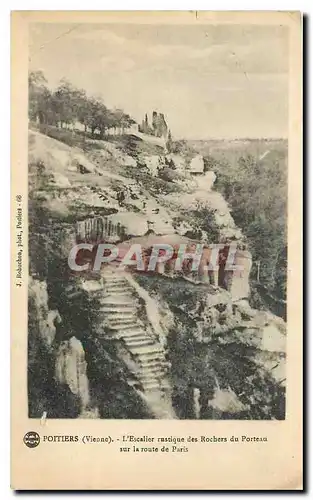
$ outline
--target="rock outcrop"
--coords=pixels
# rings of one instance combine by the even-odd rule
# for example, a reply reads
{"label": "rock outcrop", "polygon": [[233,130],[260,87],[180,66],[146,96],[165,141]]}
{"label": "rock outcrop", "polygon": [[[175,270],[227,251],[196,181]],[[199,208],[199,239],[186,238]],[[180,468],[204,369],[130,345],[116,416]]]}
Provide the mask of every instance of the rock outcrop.
{"label": "rock outcrop", "polygon": [[30,277],[29,280],[29,301],[30,303],[29,308],[32,312],[32,319],[38,328],[38,332],[43,343],[47,348],[51,348],[55,338],[56,332],[56,325],[61,323],[62,320],[58,311],[49,309],[49,299],[47,289],[47,283]]}
{"label": "rock outcrop", "polygon": [[247,300],[233,301],[230,292],[180,282],[178,289],[173,280],[164,276],[147,279],[139,275],[136,278],[141,285],[146,288],[159,306],[161,316],[169,318],[164,324],[166,344],[172,366],[173,396],[178,395],[176,410],[181,418],[194,418],[198,414],[203,418],[284,418],[284,408],[276,406],[284,391],[286,344],[286,326],[283,320],[269,313],[252,309]]}
{"label": "rock outcrop", "polygon": [[55,374],[56,381],[60,384],[68,386],[72,393],[78,397],[80,401],[82,411],[86,408],[90,400],[87,373],[87,365],[85,359],[85,353],[82,344],[76,337],[72,336],[69,340],[65,340],[61,342],[56,353]]}

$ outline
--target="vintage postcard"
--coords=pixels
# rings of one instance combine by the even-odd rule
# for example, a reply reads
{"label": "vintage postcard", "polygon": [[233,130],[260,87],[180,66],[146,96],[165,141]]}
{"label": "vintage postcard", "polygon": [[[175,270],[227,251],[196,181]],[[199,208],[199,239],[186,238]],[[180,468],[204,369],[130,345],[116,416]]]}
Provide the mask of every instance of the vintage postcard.
{"label": "vintage postcard", "polygon": [[12,12],[12,271],[12,342],[11,355],[12,489],[167,490],[302,490],[302,276],[301,272],[302,220],[302,91],[302,21],[300,12],[48,12]]}

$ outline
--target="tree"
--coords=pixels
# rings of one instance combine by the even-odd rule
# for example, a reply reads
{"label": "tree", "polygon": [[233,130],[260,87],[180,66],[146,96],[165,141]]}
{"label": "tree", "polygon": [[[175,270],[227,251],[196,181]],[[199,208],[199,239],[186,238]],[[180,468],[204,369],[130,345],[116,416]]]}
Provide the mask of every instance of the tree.
{"label": "tree", "polygon": [[[286,248],[287,244],[286,225],[286,214],[287,186],[285,156],[281,152],[273,150],[272,154],[260,160],[250,154],[241,157],[234,164],[216,160],[212,156],[208,159],[211,169],[215,171],[217,175],[216,188],[223,193],[231,208],[236,223],[243,231],[249,242],[249,246],[254,260],[260,260],[260,281],[270,292],[275,294],[279,299],[285,299],[287,267],[286,262]],[[255,278],[253,269],[250,277]]]}
{"label": "tree", "polygon": [[28,107],[29,118],[34,121],[39,121],[40,125],[48,122],[50,108],[51,93],[46,85],[47,81],[42,71],[34,71],[29,73],[28,79],[29,99],[29,109]]}
{"label": "tree", "polygon": [[83,125],[85,129],[85,133],[87,132],[88,124],[89,104],[89,100],[87,96],[85,91],[82,89],[77,89],[74,93],[73,98],[74,96],[74,113],[77,118],[78,122],[82,124]]}
{"label": "tree", "polygon": [[76,90],[68,80],[62,79],[58,87],[53,96],[54,105],[54,109],[57,117],[60,124],[61,128],[65,125],[73,124],[76,120],[75,112],[74,97]]}
{"label": "tree", "polygon": [[72,126],[77,122],[81,123],[85,129],[85,134],[90,128],[92,137],[98,129],[100,137],[104,137],[109,129],[119,130],[122,133],[132,125],[136,123],[132,117],[121,109],[115,109],[111,110],[106,107],[101,97],[88,97],[84,89],[77,88],[71,84],[68,80],[62,79],[54,92],[51,92],[46,85],[47,81],[42,71],[34,71],[29,73],[28,81],[29,87],[29,118],[42,124],[47,124],[59,126],[62,128]]}
{"label": "tree", "polygon": [[44,73],[40,70],[36,70],[38,71],[33,71],[29,72],[28,79],[28,83],[30,88],[32,85],[36,86],[41,85],[45,85],[47,82],[46,77],[45,79]]}
{"label": "tree", "polygon": [[105,125],[105,121],[103,115],[106,113],[107,109],[101,101],[93,97],[88,100],[88,104],[86,110],[86,117],[85,122],[87,126],[91,129],[92,136],[94,136],[96,130],[99,129],[100,135],[104,135]]}
{"label": "tree", "polygon": [[114,113],[115,127],[119,132],[119,133],[123,133],[124,125],[124,113],[122,109],[114,109],[113,112]]}
{"label": "tree", "polygon": [[101,100],[97,100],[97,107],[95,115],[95,122],[96,126],[99,131],[101,139],[102,138],[103,138],[105,134],[105,132],[108,127],[109,122],[108,121],[108,110]]}
{"label": "tree", "polygon": [[124,129],[129,129],[132,125],[136,124],[136,121],[128,114],[124,114],[122,121]]}

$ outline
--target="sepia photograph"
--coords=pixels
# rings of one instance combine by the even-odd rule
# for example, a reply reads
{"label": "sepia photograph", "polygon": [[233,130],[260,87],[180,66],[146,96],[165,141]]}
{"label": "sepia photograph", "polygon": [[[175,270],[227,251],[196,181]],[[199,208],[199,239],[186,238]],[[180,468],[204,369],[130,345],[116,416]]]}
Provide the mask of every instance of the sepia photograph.
{"label": "sepia photograph", "polygon": [[32,419],[150,419],[207,420],[285,420],[286,389],[287,301],[287,255],[289,26],[279,24],[191,24],[106,23],[33,22],[29,24],[28,43],[28,268],[28,349],[27,358],[28,417]]}
{"label": "sepia photograph", "polygon": [[302,304],[302,13],[294,11],[54,11],[13,11],[11,18],[11,385],[11,488],[15,490],[188,491],[302,490],[302,375],[303,371]]}

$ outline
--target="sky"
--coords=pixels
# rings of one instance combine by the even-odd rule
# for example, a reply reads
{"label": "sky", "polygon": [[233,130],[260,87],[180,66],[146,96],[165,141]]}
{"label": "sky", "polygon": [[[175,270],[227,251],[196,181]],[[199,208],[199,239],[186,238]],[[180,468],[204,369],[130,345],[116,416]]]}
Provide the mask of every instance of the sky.
{"label": "sky", "polygon": [[239,25],[197,25],[91,24],[37,23],[31,25],[29,36],[29,62],[31,70],[42,70],[52,88],[64,77],[91,95],[101,96],[107,106],[121,108],[140,122],[147,113],[150,118],[153,111],[163,112],[174,138],[200,139],[253,137],[262,138],[276,138],[287,137],[288,131],[288,28],[283,26]]}

